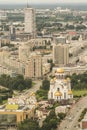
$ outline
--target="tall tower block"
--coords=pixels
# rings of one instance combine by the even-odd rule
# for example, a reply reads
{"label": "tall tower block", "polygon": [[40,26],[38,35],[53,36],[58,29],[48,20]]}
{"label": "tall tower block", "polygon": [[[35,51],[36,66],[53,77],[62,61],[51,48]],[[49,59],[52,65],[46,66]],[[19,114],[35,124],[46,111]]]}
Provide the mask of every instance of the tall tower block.
{"label": "tall tower block", "polygon": [[63,65],[61,66],[66,65],[69,63],[69,49],[68,45],[64,44],[57,44],[59,45],[54,45],[53,48],[53,61],[56,66],[60,66]]}
{"label": "tall tower block", "polygon": [[25,17],[24,21],[25,23],[25,33],[29,33],[34,39],[36,35],[36,30],[35,17],[35,9],[32,8],[28,6],[28,3],[27,5],[27,9],[26,7],[24,11]]}

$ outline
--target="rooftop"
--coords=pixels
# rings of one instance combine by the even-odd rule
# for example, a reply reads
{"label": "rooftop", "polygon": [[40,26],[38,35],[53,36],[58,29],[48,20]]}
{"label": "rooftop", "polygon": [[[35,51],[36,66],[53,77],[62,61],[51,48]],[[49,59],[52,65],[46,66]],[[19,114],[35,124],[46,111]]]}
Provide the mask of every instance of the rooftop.
{"label": "rooftop", "polygon": [[5,109],[8,110],[18,110],[18,105],[16,104],[7,104]]}

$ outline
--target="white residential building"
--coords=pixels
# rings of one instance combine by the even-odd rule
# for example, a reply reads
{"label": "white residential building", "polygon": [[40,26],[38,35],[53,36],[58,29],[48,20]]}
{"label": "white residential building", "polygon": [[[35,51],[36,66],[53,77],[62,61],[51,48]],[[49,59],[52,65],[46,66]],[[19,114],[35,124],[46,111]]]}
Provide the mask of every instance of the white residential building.
{"label": "white residential building", "polygon": [[35,29],[36,31],[35,27],[36,29],[35,24],[35,10],[32,8],[27,7],[24,11],[25,15],[25,33],[29,33],[30,34],[34,37],[35,37]]}

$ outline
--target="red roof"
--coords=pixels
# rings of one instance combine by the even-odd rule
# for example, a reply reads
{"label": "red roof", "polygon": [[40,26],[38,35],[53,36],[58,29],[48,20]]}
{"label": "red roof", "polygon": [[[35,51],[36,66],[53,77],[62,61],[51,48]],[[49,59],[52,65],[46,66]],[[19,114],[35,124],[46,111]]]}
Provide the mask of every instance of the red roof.
{"label": "red roof", "polygon": [[69,35],[76,35],[76,31],[71,31],[70,30]]}

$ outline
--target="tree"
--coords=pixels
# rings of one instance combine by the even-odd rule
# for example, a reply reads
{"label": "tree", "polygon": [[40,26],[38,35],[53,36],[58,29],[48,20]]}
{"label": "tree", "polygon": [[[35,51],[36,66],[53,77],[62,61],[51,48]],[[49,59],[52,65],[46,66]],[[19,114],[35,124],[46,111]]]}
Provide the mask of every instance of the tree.
{"label": "tree", "polygon": [[76,75],[78,74],[73,74],[71,77],[71,84],[72,88],[76,90],[87,89],[87,72],[84,72],[86,73],[80,74]]}
{"label": "tree", "polygon": [[24,86],[21,84],[18,85],[18,90],[21,91],[24,89]]}
{"label": "tree", "polygon": [[32,86],[32,80],[28,78],[25,79],[26,88],[31,88]]}
{"label": "tree", "polygon": [[77,25],[76,28],[76,30],[79,30],[84,29],[85,31],[86,27],[85,25]]}
{"label": "tree", "polygon": [[64,113],[58,113],[58,118],[59,116],[60,120],[63,120],[65,118],[66,114]]}
{"label": "tree", "polygon": [[3,75],[0,76],[0,85],[1,85],[8,88],[12,91],[13,90],[18,90],[22,91],[24,89],[33,87],[32,86],[32,80],[27,78],[28,79],[24,79],[23,75],[18,75],[15,77],[11,77],[8,75],[3,74]]}
{"label": "tree", "polygon": [[79,36],[76,36],[72,37],[72,40],[78,40],[79,38]]}
{"label": "tree", "polygon": [[0,97],[0,105],[2,102],[2,97]]}
{"label": "tree", "polygon": [[67,29],[73,30],[75,28],[74,25],[70,25],[68,24],[65,26],[66,28]]}
{"label": "tree", "polygon": [[19,90],[19,85],[22,84],[23,86],[22,87],[23,89],[21,90],[26,89],[25,82],[25,81],[21,79],[17,79],[13,82],[12,87],[12,89],[17,90]]}
{"label": "tree", "polygon": [[39,125],[37,121],[36,120],[28,119],[24,121],[18,125],[18,130],[39,130]]}
{"label": "tree", "polygon": [[38,101],[41,100],[47,100],[48,98],[48,90],[45,90],[41,89],[36,92],[36,97]]}
{"label": "tree", "polygon": [[7,87],[9,87],[10,76],[8,76],[4,74],[2,76],[1,74],[0,81],[0,85]]}
{"label": "tree", "polygon": [[42,87],[41,88],[45,90],[49,90],[50,86],[50,83],[48,79],[47,81],[46,77],[42,82]]}
{"label": "tree", "polygon": [[50,71],[52,71],[52,68],[56,65],[54,64],[52,59],[50,59],[49,58],[48,63],[50,63]]}
{"label": "tree", "polygon": [[52,110],[45,120],[44,119],[43,125],[41,129],[42,130],[50,130],[58,128],[57,127],[58,122],[57,117],[54,110]]}

